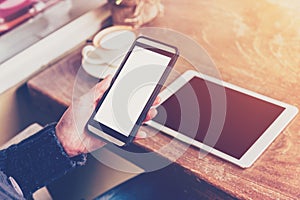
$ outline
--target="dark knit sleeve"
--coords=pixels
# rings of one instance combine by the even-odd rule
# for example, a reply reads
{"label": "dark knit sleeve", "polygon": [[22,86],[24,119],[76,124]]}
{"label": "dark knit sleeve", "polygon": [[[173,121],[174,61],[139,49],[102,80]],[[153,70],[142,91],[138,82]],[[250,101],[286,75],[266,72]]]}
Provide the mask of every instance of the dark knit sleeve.
{"label": "dark knit sleeve", "polygon": [[14,178],[20,187],[25,197],[30,197],[33,192],[65,174],[72,169],[79,165],[83,165],[86,161],[86,155],[81,155],[71,158],[66,153],[57,138],[55,132],[55,124],[50,124],[34,135],[15,145],[13,145],[6,149],[1,151],[0,155],[0,168],[8,177],[10,176]]}

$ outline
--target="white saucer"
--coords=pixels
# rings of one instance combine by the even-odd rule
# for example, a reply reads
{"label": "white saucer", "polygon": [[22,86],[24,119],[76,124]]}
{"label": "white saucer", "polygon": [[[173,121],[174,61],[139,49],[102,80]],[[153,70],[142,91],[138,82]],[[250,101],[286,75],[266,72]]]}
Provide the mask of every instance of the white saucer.
{"label": "white saucer", "polygon": [[[93,39],[93,46],[99,49],[97,50],[102,52],[98,54],[102,54],[104,63],[101,64],[101,59],[99,59],[99,63],[93,63],[87,58],[85,59],[86,55],[84,54],[88,52],[83,52],[82,65],[83,69],[90,75],[96,78],[103,78],[110,74],[114,75],[117,69],[121,64],[122,61],[131,45],[134,41],[137,36],[135,31],[129,26],[113,26],[102,30],[98,33],[96,35]],[[120,48],[118,52],[114,52],[119,48]],[[120,44],[124,44],[123,45],[121,49]],[[111,63],[110,60],[114,60]],[[101,45],[101,47],[98,46]]]}
{"label": "white saucer", "polygon": [[114,75],[121,63],[123,59],[123,57],[116,60],[111,64],[93,64],[89,63],[84,59],[82,59],[82,66],[86,73],[87,73],[92,76],[96,78],[102,79],[106,77],[108,75]]}

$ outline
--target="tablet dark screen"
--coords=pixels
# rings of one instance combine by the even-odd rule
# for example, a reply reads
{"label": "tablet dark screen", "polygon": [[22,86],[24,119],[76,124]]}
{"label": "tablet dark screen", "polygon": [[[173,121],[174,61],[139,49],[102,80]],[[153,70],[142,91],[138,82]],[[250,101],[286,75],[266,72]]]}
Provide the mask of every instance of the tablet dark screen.
{"label": "tablet dark screen", "polygon": [[[218,113],[226,117],[219,138],[211,144],[208,142],[203,142],[210,124],[212,107],[212,103],[209,91],[222,89],[222,86],[202,79],[197,77],[194,77],[186,84],[158,107],[158,114],[153,120],[174,130],[178,131],[179,127],[181,133],[193,138],[220,151],[238,159],[242,157],[243,155],[264,132],[272,123],[284,110],[285,108],[263,100],[259,99],[229,88],[225,88],[226,97],[226,113]],[[195,122],[197,125],[197,131],[191,131],[190,127],[195,125]],[[185,118],[182,118],[182,108],[188,109],[187,113],[185,109]],[[197,98],[189,98],[193,96]]]}

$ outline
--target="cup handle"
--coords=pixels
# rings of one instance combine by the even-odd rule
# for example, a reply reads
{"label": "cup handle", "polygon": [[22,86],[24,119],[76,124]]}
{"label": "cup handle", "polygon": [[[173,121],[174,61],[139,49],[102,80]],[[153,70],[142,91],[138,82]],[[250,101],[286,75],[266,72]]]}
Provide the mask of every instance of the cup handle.
{"label": "cup handle", "polygon": [[94,51],[95,49],[95,47],[91,45],[88,45],[84,47],[81,52],[82,53],[82,57],[85,59],[90,51]]}
{"label": "cup handle", "polygon": [[96,49],[96,47],[91,45],[88,45],[84,47],[81,52],[83,59],[84,60],[89,63],[92,64],[97,65],[106,63],[105,62],[105,60],[103,59],[96,59],[89,56],[89,53],[95,51]]}

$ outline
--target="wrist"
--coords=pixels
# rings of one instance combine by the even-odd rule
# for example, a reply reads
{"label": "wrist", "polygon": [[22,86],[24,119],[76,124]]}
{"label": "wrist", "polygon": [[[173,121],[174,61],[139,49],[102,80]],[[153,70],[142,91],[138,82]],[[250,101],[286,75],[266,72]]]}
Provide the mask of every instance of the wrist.
{"label": "wrist", "polygon": [[[73,157],[81,154],[85,152],[84,151],[80,144],[76,144],[76,142],[74,142],[74,138],[70,138],[70,136],[75,135],[69,132],[71,131],[72,133],[73,131],[66,127],[67,125],[63,123],[59,122],[56,127],[55,129],[58,140],[69,157]],[[75,129],[74,131],[76,131]]]}

